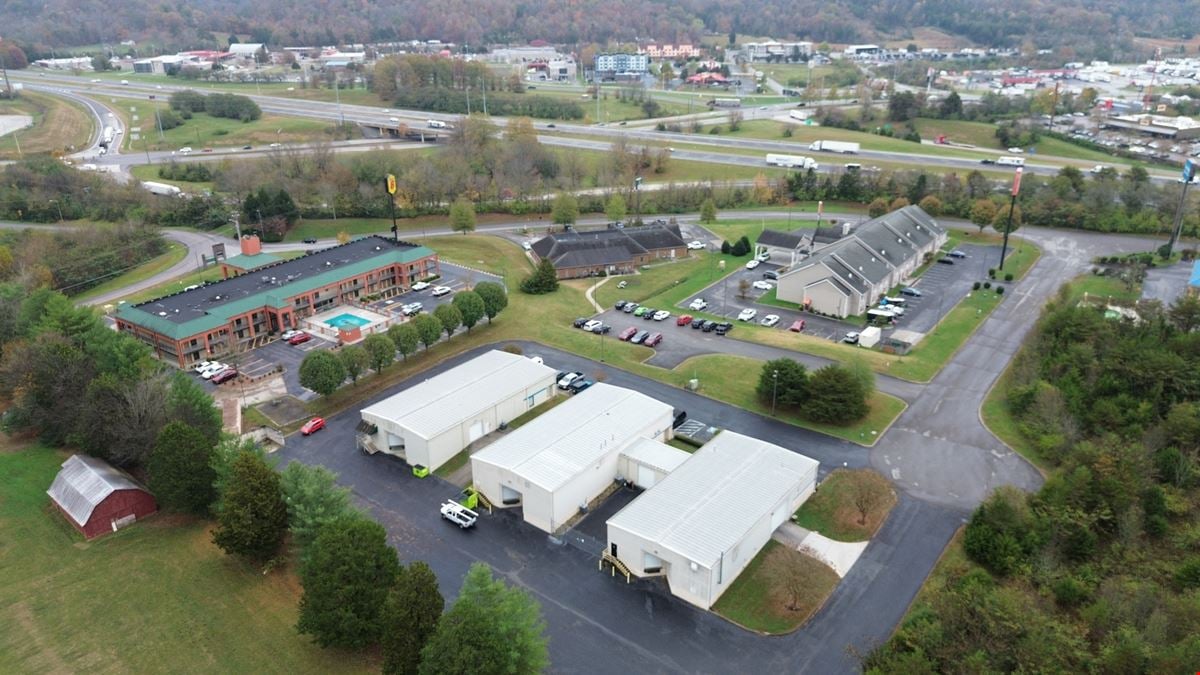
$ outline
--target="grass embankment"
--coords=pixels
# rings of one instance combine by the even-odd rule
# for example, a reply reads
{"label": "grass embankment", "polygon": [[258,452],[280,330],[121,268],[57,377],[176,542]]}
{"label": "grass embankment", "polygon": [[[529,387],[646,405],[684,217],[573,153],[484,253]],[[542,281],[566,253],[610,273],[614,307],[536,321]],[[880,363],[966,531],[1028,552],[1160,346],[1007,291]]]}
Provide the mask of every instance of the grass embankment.
{"label": "grass embankment", "polygon": [[78,303],[105,293],[125,287],[145,280],[168,269],[181,261],[188,255],[187,247],[173,241],[167,243],[168,251],[140,265],[130,269],[90,289],[74,298]]}
{"label": "grass embankment", "polygon": [[[849,542],[867,541],[873,536],[897,502],[897,496],[890,483],[885,477],[871,469],[838,469],[829,474],[816,491],[795,514],[793,521],[802,527],[838,541]],[[866,509],[866,515],[864,519],[859,503]]]}
{"label": "grass embankment", "polygon": [[13,448],[11,441],[0,455],[0,472],[5,481],[0,510],[0,559],[4,582],[0,587],[0,672],[168,672],[182,669],[216,672],[377,672],[378,665],[372,657],[321,648],[295,631],[301,588],[292,567],[278,568],[267,575],[226,555],[211,542],[211,522],[160,514],[117,533],[86,543],[50,504],[46,492],[66,455],[41,447]]}
{"label": "grass embankment", "polygon": [[755,557],[713,607],[718,614],[748,629],[768,634],[784,634],[796,630],[817,611],[837,586],[839,579],[836,572],[824,563],[771,540]]}
{"label": "grass embankment", "polygon": [[[328,417],[373,395],[382,392],[409,377],[459,353],[481,345],[509,340],[530,340],[568,351],[640,375],[682,388],[694,375],[702,378],[700,393],[724,402],[745,407],[767,415],[769,408],[753,400],[753,380],[729,377],[729,373],[762,368],[759,361],[725,356],[704,356],[691,359],[670,371],[644,363],[654,352],[649,348],[583,332],[571,326],[572,318],[593,314],[584,296],[585,284],[563,283],[557,292],[542,296],[528,296],[514,290],[509,297],[510,305],[490,327],[485,323],[468,334],[459,334],[449,341],[443,341],[413,357],[385,368],[382,374],[360,379],[356,387],[346,387],[309,405],[312,413]],[[517,245],[498,238],[477,236],[441,237],[431,243],[443,259],[500,274],[512,289],[533,267]],[[872,442],[872,431],[882,432],[905,407],[902,401],[878,393],[871,401],[872,411],[866,419],[848,427],[814,424],[792,416],[780,416],[783,420],[854,442]],[[658,295],[686,297],[686,282]],[[697,265],[705,265],[704,257]],[[671,306],[665,299],[662,306]]]}
{"label": "grass embankment", "polygon": [[[325,139],[334,140],[329,131],[335,128],[329,123],[317,120],[264,114],[260,119],[250,122],[215,117],[198,112],[180,126],[158,132],[156,112],[168,109],[165,93],[160,101],[122,100],[114,106],[126,125],[124,151],[131,154],[146,151],[172,151],[191,146],[196,154],[206,147],[261,146],[273,143],[299,143]],[[187,156],[180,156],[179,161],[187,161]]]}
{"label": "grass embankment", "polygon": [[[831,127],[811,126],[764,120],[743,122],[738,132],[728,132],[728,125],[723,125],[723,136],[792,142],[797,144],[797,152],[803,151],[808,152],[808,147],[812,142],[820,140],[857,142],[865,150],[959,158],[981,159],[991,155],[975,151],[947,146],[920,144],[898,138],[863,132]],[[852,155],[840,155],[815,151],[815,159],[820,163],[865,162],[854,159]],[[790,127],[792,133],[790,137],[783,136],[783,130]]]}
{"label": "grass embankment", "polygon": [[0,115],[26,115],[32,117],[32,126],[0,136],[0,160],[14,160],[24,156],[46,153],[63,153],[72,152],[87,147],[93,136],[95,123],[93,117],[80,104],[54,96],[24,89],[16,99],[0,101]]}

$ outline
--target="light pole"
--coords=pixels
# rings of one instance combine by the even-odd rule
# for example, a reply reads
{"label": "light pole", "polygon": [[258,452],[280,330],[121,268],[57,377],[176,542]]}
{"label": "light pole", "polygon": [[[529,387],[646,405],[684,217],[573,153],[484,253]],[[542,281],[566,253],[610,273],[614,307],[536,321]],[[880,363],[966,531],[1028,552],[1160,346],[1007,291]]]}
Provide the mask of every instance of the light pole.
{"label": "light pole", "polygon": [[1007,250],[1009,235],[1011,231],[1013,212],[1015,209],[1015,204],[1019,191],[1022,172],[1022,168],[1018,167],[1015,172],[1013,184],[1011,191],[1010,207],[1004,232],[1001,256],[998,268],[1002,272]]}
{"label": "light pole", "polygon": [[772,413],[773,418],[776,414],[777,389],[778,381],[778,370],[773,370],[773,384],[772,407]]}
{"label": "light pole", "polygon": [[1173,231],[1166,246],[1166,260],[1171,257],[1174,245],[1176,244],[1181,234],[1183,210],[1185,204],[1187,192],[1195,174],[1196,168],[1196,164],[1190,159],[1185,162],[1182,175],[1183,181],[1183,187],[1175,215]]}
{"label": "light pole", "polygon": [[640,216],[640,186],[643,180],[642,176],[638,176],[634,178],[635,200],[635,218],[634,223],[639,226],[642,224]]}

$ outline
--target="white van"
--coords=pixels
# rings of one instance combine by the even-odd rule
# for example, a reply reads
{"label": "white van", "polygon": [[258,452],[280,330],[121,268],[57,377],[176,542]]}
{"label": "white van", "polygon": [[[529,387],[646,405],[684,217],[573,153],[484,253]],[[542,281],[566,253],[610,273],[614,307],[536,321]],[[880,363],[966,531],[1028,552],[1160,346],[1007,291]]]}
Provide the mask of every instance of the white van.
{"label": "white van", "polygon": [[430,119],[432,120],[427,120],[427,125],[429,128],[442,129],[448,128],[445,122],[438,120],[434,120]]}

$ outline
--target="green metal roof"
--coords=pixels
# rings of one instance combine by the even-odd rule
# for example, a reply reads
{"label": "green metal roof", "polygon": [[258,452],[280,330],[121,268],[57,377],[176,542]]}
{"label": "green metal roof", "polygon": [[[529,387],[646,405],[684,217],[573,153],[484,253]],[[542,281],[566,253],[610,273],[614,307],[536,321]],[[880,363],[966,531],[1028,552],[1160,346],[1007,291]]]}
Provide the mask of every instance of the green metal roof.
{"label": "green metal roof", "polygon": [[[265,307],[280,309],[288,307],[290,298],[384,266],[410,263],[435,254],[434,250],[422,245],[405,249],[385,249],[377,255],[321,273],[304,277],[240,299],[213,307],[202,316],[186,321],[175,321],[146,309],[156,302],[150,301],[137,305],[121,304],[115,313],[118,318],[174,339],[182,339],[227,325],[234,316]],[[186,293],[206,293],[219,292],[221,281]]]}
{"label": "green metal roof", "polygon": [[240,254],[225,260],[225,264],[249,271],[280,261],[282,258],[269,253],[261,252],[254,255]]}

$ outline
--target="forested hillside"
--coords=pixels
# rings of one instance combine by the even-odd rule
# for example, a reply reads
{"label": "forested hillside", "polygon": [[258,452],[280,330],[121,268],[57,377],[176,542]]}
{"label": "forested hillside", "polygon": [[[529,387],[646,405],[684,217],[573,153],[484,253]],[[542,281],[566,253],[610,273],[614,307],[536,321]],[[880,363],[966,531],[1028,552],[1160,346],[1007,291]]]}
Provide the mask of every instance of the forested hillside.
{"label": "forested hillside", "polygon": [[43,47],[90,45],[130,38],[180,48],[217,44],[233,32],[274,43],[315,44],[433,38],[470,44],[538,39],[567,43],[643,39],[695,41],[710,32],[807,38],[815,41],[848,42],[892,38],[905,40],[914,28],[933,27],[985,46],[1069,46],[1080,55],[1106,56],[1125,49],[1133,36],[1188,37],[1200,27],[1200,15],[1189,0],[1161,0],[1155,3],[1130,3],[1119,0],[829,0],[507,0],[442,0],[435,4],[420,0],[370,3],[342,0],[252,2],[248,0],[190,0],[170,4],[146,0],[10,0],[0,4],[0,24],[6,28],[4,37]]}

